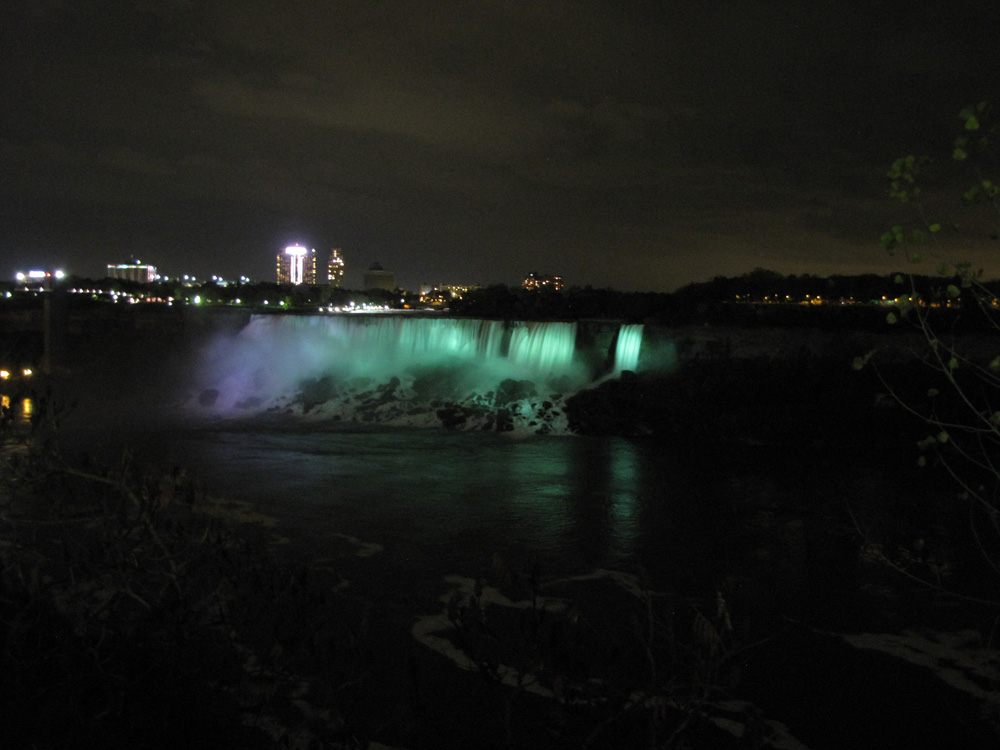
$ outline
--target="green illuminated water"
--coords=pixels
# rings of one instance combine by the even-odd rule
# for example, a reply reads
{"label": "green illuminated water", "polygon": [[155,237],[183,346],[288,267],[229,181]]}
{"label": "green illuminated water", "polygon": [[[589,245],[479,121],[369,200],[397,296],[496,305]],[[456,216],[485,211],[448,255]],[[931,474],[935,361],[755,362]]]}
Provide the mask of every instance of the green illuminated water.
{"label": "green illuminated water", "polygon": [[644,327],[642,324],[626,324],[619,329],[615,352],[615,372],[619,373],[623,371],[635,371],[638,367]]}
{"label": "green illuminated water", "polygon": [[204,348],[188,403],[201,415],[238,418],[269,411],[295,412],[321,419],[427,427],[444,420],[452,427],[556,433],[565,429],[564,400],[608,371],[636,370],[643,326],[622,326],[615,353],[610,352],[610,333],[603,352],[593,342],[585,352],[578,350],[578,324],[570,322],[536,322],[393,316],[312,315],[308,316],[257,315],[236,335],[220,336]]}

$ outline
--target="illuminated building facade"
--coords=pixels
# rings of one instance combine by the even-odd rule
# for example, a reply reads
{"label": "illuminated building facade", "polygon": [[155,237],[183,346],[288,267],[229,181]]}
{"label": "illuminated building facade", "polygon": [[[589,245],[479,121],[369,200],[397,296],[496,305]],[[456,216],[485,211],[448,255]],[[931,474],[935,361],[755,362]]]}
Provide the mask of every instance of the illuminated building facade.
{"label": "illuminated building facade", "polygon": [[285,248],[283,252],[277,254],[276,263],[277,283],[281,284],[302,285],[316,285],[316,252],[297,244]]}
{"label": "illuminated building facade", "polygon": [[331,253],[327,268],[327,283],[334,286],[338,287],[342,286],[345,270],[345,264],[339,248],[333,248]]}
{"label": "illuminated building facade", "polygon": [[391,291],[395,289],[395,281],[393,272],[384,270],[380,263],[375,262],[364,274],[364,289],[379,289]]}
{"label": "illuminated building facade", "polygon": [[478,289],[482,287],[471,285],[429,285],[425,284],[421,286],[420,295],[421,302],[435,306],[446,306],[452,299],[460,299],[472,289]]}
{"label": "illuminated building facade", "polygon": [[156,281],[159,277],[155,267],[151,265],[141,263],[138,259],[129,263],[117,264],[109,264],[107,267],[107,276],[110,278],[143,283],[148,283]]}
{"label": "illuminated building facade", "polygon": [[557,276],[541,275],[534,273],[529,273],[522,283],[522,287],[529,290],[550,289],[556,291],[561,291],[564,287],[562,276]]}

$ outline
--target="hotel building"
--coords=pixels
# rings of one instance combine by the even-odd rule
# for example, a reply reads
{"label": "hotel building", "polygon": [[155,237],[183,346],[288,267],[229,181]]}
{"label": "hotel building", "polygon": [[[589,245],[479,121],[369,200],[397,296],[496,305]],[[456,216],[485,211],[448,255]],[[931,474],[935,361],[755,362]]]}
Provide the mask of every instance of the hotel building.
{"label": "hotel building", "polygon": [[331,252],[327,268],[327,283],[337,287],[342,287],[345,270],[345,263],[339,248],[333,248]]}
{"label": "hotel building", "polygon": [[302,285],[316,285],[316,252],[296,244],[285,248],[283,252],[278,254],[276,260],[277,283],[281,284]]}
{"label": "hotel building", "polygon": [[158,280],[159,276],[154,266],[142,263],[138,260],[134,260],[129,263],[111,264],[107,264],[107,277],[114,279],[126,280],[143,283],[149,283]]}

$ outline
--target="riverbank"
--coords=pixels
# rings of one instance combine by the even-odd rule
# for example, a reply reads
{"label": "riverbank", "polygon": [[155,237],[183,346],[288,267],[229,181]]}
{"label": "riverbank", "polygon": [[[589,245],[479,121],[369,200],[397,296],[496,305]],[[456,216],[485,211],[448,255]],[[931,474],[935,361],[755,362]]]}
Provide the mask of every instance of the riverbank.
{"label": "riverbank", "polygon": [[126,453],[117,465],[67,465],[40,443],[38,433],[20,430],[0,447],[3,483],[0,487],[0,674],[0,743],[6,747],[178,747],[252,748],[361,747],[357,728],[343,716],[344,696],[336,694],[341,680],[364,679],[363,656],[340,647],[361,615],[336,595],[338,580],[291,565],[275,553],[274,521],[239,501],[208,496],[199,482],[180,469],[135,462]]}

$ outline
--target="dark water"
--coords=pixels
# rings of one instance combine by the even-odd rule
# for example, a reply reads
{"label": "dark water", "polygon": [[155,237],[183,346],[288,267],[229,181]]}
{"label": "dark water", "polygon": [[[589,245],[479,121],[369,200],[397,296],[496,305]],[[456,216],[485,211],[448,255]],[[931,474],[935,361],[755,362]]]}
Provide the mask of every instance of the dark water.
{"label": "dark water", "polygon": [[[618,438],[534,437],[520,439],[494,433],[455,433],[439,430],[326,431],[244,427],[233,430],[210,429],[162,433],[150,438],[145,451],[161,462],[179,464],[207,482],[209,491],[249,501],[277,519],[296,547],[322,554],[329,534],[346,534],[383,547],[386,560],[405,560],[428,576],[447,573],[475,574],[496,551],[509,558],[538,562],[554,575],[576,574],[597,567],[634,571],[640,563],[663,580],[684,587],[718,585],[718,578],[740,564],[739,505],[763,490],[760,465],[735,466],[731,456],[694,462],[684,450]],[[789,478],[783,487],[769,482],[766,492],[800,495],[803,477]]]}
{"label": "dark water", "polygon": [[[949,737],[953,721],[967,721],[944,703],[955,697],[941,691],[934,677],[872,652],[859,652],[817,632],[826,630],[883,631],[893,626],[860,592],[857,551],[861,543],[846,510],[911,499],[921,490],[876,450],[848,455],[801,444],[718,449],[616,438],[546,437],[515,438],[497,433],[458,433],[441,430],[331,429],[279,421],[164,429],[138,429],[126,439],[140,460],[185,467],[214,494],[248,502],[278,522],[274,533],[287,541],[278,548],[299,560],[322,560],[349,583],[348,593],[374,603],[389,651],[431,660],[410,638],[409,627],[418,616],[438,612],[449,589],[445,576],[487,577],[494,552],[517,568],[536,567],[546,579],[586,574],[599,567],[633,573],[644,567],[657,589],[696,599],[723,590],[738,626],[766,640],[746,656],[740,695],[757,703],[768,717],[784,722],[808,748],[881,747],[892,738],[920,748]],[[449,664],[441,662],[438,678],[449,684]],[[99,440],[80,431],[77,446]]]}

